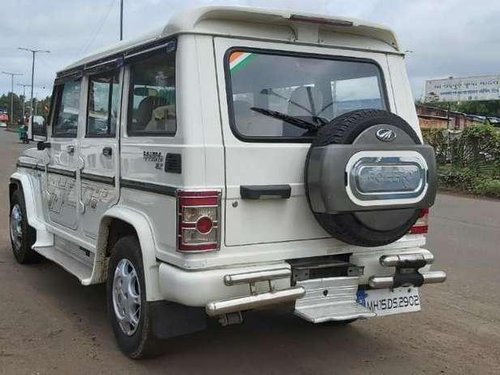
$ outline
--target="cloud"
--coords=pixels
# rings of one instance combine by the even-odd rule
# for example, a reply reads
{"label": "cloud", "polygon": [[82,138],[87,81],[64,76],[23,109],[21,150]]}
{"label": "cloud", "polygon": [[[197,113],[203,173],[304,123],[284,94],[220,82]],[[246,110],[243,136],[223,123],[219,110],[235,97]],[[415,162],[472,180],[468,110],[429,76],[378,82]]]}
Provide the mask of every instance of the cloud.
{"label": "cloud", "polygon": [[[237,4],[310,11],[319,13],[360,18],[387,25],[396,31],[404,48],[412,51],[407,58],[408,71],[415,95],[419,97],[425,79],[449,76],[492,74],[500,73],[498,65],[500,58],[500,25],[497,21],[500,16],[500,2],[477,0],[473,2],[466,0],[426,0],[412,1],[390,0],[366,0],[362,1],[344,0],[246,0],[224,1],[198,0],[143,0],[139,1],[125,0],[124,33],[126,38],[131,38],[165,24],[173,12],[196,5],[205,4]],[[25,52],[17,51],[17,47],[49,49],[52,53],[37,55],[35,91],[40,96],[49,94],[56,71],[94,50],[116,42],[119,37],[119,0],[41,0],[37,1],[21,0],[2,0],[2,13],[12,15],[1,19],[0,70],[19,72],[25,76],[16,78],[16,82],[30,83],[31,55]],[[10,90],[10,77],[0,74],[0,94]],[[15,87],[15,91],[19,93],[22,87]]]}

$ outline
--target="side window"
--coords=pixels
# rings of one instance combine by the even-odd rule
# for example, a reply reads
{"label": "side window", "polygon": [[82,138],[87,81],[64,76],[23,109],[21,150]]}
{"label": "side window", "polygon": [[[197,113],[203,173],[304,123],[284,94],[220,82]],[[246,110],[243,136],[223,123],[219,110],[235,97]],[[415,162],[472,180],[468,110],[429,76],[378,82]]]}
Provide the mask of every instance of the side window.
{"label": "side window", "polygon": [[131,67],[131,80],[129,97],[128,120],[128,135],[135,136],[174,136],[177,128],[176,116],[175,63],[175,52],[165,54],[157,55],[134,63]]}
{"label": "side window", "polygon": [[89,77],[89,82],[88,104],[87,113],[87,136],[92,137],[113,137],[116,133],[116,128],[120,98],[119,72],[112,72]]}
{"label": "side window", "polygon": [[56,91],[56,107],[54,116],[53,137],[77,137],[78,120],[80,105],[80,94],[81,80],[76,81],[69,81],[58,87]]}

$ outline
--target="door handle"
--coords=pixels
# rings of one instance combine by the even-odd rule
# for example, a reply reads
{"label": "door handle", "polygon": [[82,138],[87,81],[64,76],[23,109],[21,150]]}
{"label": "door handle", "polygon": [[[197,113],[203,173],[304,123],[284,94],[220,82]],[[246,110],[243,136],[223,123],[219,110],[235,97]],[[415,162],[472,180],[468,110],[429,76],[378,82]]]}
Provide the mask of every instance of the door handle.
{"label": "door handle", "polygon": [[73,154],[75,151],[75,146],[73,145],[67,145],[66,148],[66,152],[70,154]]}
{"label": "door handle", "polygon": [[261,199],[268,198],[289,199],[291,195],[291,186],[287,184],[285,185],[252,185],[240,186],[240,194],[242,199]]}
{"label": "door handle", "polygon": [[102,149],[102,153],[104,156],[111,157],[112,155],[112,147],[105,147]]}

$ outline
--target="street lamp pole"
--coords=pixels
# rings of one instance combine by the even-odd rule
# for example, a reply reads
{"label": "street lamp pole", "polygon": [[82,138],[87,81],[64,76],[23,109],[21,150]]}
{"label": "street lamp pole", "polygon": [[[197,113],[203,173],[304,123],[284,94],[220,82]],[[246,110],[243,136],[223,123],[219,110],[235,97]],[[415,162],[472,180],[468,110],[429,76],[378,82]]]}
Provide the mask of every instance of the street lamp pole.
{"label": "street lamp pole", "polygon": [[23,121],[24,123],[25,115],[25,107],[26,99],[25,88],[31,86],[28,84],[18,84],[18,86],[22,86],[23,88],[23,99],[22,103],[23,109],[22,108],[23,117]]}
{"label": "street lamp pole", "polygon": [[11,102],[10,115],[9,119],[12,126],[14,118],[13,108],[14,104],[13,106],[14,84],[14,76],[19,76],[23,74],[21,73],[15,73],[2,71],[2,74],[10,75],[11,77]]}
{"label": "street lamp pole", "polygon": [[120,41],[124,40],[123,39],[123,0],[120,0]]}
{"label": "street lamp pole", "polygon": [[50,51],[46,50],[41,50],[25,48],[20,47],[17,49],[33,53],[32,54],[32,62],[31,83],[31,96],[30,121],[31,125],[33,122],[33,116],[34,110],[33,112],[34,100],[34,83],[35,63],[36,53],[50,53]]}

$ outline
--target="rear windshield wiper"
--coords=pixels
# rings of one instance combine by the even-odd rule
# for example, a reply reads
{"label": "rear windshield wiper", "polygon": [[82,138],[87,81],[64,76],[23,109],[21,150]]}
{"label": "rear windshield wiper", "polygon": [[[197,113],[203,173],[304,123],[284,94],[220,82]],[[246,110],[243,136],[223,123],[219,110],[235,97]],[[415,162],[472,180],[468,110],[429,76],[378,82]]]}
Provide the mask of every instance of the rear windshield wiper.
{"label": "rear windshield wiper", "polygon": [[258,107],[251,107],[250,109],[254,111],[270,117],[276,118],[303,129],[311,131],[315,131],[319,129],[325,123],[322,121],[318,121],[318,123],[309,122],[305,120],[276,111]]}

